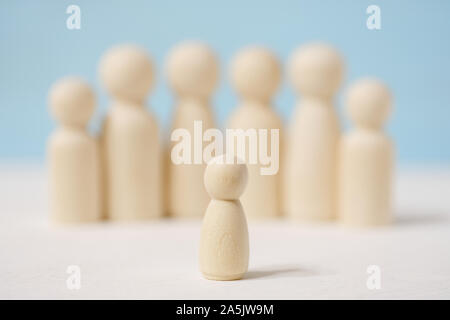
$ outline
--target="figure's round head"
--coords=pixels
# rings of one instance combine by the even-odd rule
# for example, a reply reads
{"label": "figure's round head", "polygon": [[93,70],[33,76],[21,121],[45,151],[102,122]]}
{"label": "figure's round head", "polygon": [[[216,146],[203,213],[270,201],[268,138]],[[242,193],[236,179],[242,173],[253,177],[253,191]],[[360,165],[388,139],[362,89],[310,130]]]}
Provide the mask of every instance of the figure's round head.
{"label": "figure's round head", "polygon": [[72,126],[86,126],[93,113],[96,101],[94,92],[88,84],[80,78],[76,77],[66,77],[53,84],[49,92],[48,99],[52,115],[62,124]]}
{"label": "figure's round head", "polygon": [[235,157],[233,164],[227,164],[226,155],[222,155],[212,159],[205,169],[204,180],[205,187],[211,198],[221,200],[236,200],[242,195],[246,187],[248,174],[246,164],[238,164]]}
{"label": "figure's round head", "polygon": [[150,56],[142,49],[133,45],[119,45],[108,50],[101,59],[99,67],[99,72],[100,78],[110,95],[118,99],[122,99],[127,101],[142,102],[145,98],[151,89],[153,84],[153,66]]}
{"label": "figure's round head", "polygon": [[253,98],[263,100],[269,100],[273,97],[279,86],[281,81],[281,68],[280,63],[275,55],[267,49],[260,47],[249,47],[240,51],[234,58],[231,65],[231,78],[232,84],[241,97]]}
{"label": "figure's round head", "polygon": [[217,85],[219,70],[219,64],[216,55],[210,47],[204,43],[191,41],[182,43],[173,48],[169,54],[166,67],[167,75],[169,83],[173,90],[180,96],[190,96],[207,98],[212,94]]}
{"label": "figure's round head", "polygon": [[295,50],[290,59],[289,66],[290,79],[295,90],[304,95],[309,96],[326,97],[328,98],[335,94],[341,83],[344,71],[344,63],[342,58],[336,49],[328,45],[320,43],[313,43],[302,46]]}
{"label": "figure's round head", "polygon": [[389,114],[392,102],[392,97],[389,88],[379,80],[372,78],[366,78],[358,81],[351,86],[348,91],[346,97],[346,103],[350,117],[356,125],[361,126],[375,128],[381,127]]}

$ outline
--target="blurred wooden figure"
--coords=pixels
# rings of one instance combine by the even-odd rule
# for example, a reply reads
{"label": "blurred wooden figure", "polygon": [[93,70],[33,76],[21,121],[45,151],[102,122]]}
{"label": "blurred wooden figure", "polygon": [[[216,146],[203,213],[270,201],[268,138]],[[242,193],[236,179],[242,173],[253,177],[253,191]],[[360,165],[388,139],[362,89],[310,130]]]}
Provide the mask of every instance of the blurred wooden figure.
{"label": "blurred wooden figure", "polygon": [[[167,62],[167,75],[170,86],[176,97],[176,106],[173,117],[172,130],[182,128],[187,130],[191,137],[191,164],[175,164],[172,160],[170,153],[167,157],[168,191],[167,200],[168,214],[175,217],[190,218],[201,218],[210,200],[202,182],[206,165],[203,161],[203,148],[205,144],[202,140],[197,146],[195,141],[194,122],[200,123],[202,131],[214,127],[213,114],[210,103],[211,97],[216,87],[218,78],[218,62],[215,54],[209,46],[199,42],[184,42],[175,47],[169,54]],[[195,159],[196,148],[201,148],[201,159]],[[172,141],[169,153],[176,142]]]}
{"label": "blurred wooden figure", "polygon": [[[282,121],[272,107],[272,100],[281,82],[281,66],[275,55],[267,49],[260,47],[248,47],[238,53],[231,64],[231,81],[240,98],[241,102],[230,118],[227,127],[231,129],[255,130],[264,129],[269,130],[266,148],[269,153],[272,149],[271,143],[277,143],[276,151],[280,154],[280,141],[271,141],[270,129],[282,130]],[[255,164],[249,163],[249,143],[256,143],[258,152],[264,142],[260,136],[252,141],[251,137],[246,137],[246,158],[249,174],[249,180],[248,185],[241,199],[245,211],[249,218],[269,218],[279,216],[281,208],[280,192],[281,186],[281,176],[279,172],[272,175],[262,175],[260,168],[266,166],[261,164],[261,159]],[[274,158],[279,162],[279,154]],[[235,147],[234,153],[238,152]]]}
{"label": "blurred wooden figure", "polygon": [[295,51],[290,60],[289,70],[292,83],[294,88],[302,97],[295,110],[292,119],[286,150],[287,149],[285,175],[285,209],[290,217],[303,221],[316,222],[331,220],[336,218],[337,147],[340,130],[333,100],[342,80],[344,65],[341,57],[335,49],[325,44],[313,43],[301,47]]}
{"label": "blurred wooden figure", "polygon": [[377,80],[367,78],[356,82],[349,90],[347,94],[347,106],[351,120],[355,123],[355,128],[341,139],[340,147],[339,206],[339,216],[340,222],[346,225],[368,226],[383,225],[389,224],[392,220],[391,209],[391,194],[393,162],[393,146],[390,139],[382,132],[383,125],[390,111],[392,102],[390,91],[384,84]]}
{"label": "blurred wooden figure", "polygon": [[60,122],[60,127],[50,136],[48,148],[51,220],[58,223],[76,223],[97,221],[101,218],[100,184],[99,155],[97,141],[87,133],[86,126],[93,113],[95,105],[95,96],[90,86],[81,79],[74,77],[67,77],[54,84],[49,92],[49,102],[53,116]]}
{"label": "blurred wooden figure", "polygon": [[153,68],[152,61],[144,50],[138,47],[130,45],[123,45],[112,48],[105,53],[100,62],[99,71],[100,77],[108,92],[113,97],[113,102],[103,126],[102,141],[103,152],[106,171],[106,180],[107,194],[106,199],[108,218],[115,220],[134,220],[160,217],[162,213],[161,156],[158,125],[156,119],[145,107],[145,99],[153,85]]}

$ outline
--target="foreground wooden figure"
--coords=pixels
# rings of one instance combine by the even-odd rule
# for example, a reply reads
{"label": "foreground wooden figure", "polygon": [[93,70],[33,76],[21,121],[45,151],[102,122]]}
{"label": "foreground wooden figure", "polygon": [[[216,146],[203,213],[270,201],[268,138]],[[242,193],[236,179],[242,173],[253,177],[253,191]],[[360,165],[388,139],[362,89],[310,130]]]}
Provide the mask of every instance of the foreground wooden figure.
{"label": "foreground wooden figure", "polygon": [[363,79],[354,84],[347,93],[347,105],[350,116],[356,127],[341,139],[340,145],[339,210],[339,216],[340,222],[346,225],[369,226],[389,224],[392,220],[391,211],[391,182],[393,163],[393,147],[391,141],[382,131],[383,124],[389,113],[391,106],[391,95],[387,87],[376,79]]}
{"label": "foreground wooden figure", "polygon": [[212,199],[207,208],[202,225],[200,244],[200,269],[205,278],[212,280],[237,280],[242,278],[248,269],[249,249],[248,231],[246,218],[239,198],[245,190],[247,179],[247,168],[245,164],[225,164],[226,157],[222,155],[211,160],[205,171],[204,180],[206,189]]}
{"label": "foreground wooden figure", "polygon": [[99,165],[98,143],[88,133],[86,129],[87,124],[93,112],[95,104],[95,97],[91,88],[82,79],[72,77],[63,79],[52,86],[49,95],[49,102],[53,116],[60,122],[60,126],[49,139],[48,154],[50,181],[50,201],[51,219],[58,223],[69,223],[90,222],[101,219]]}

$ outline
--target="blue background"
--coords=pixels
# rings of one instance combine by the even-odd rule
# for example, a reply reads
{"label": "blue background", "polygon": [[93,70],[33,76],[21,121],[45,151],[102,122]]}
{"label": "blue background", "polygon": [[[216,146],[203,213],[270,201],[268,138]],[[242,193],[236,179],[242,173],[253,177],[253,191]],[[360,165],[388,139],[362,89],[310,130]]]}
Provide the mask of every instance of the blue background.
{"label": "blue background", "polygon": [[[344,88],[358,77],[372,75],[383,79],[392,89],[395,95],[395,109],[388,126],[389,133],[397,143],[399,164],[450,164],[450,1],[351,0],[341,1],[237,1],[233,0],[221,1],[201,0],[179,1],[2,1],[0,5],[0,161],[31,161],[40,162],[44,161],[46,140],[55,125],[47,112],[46,97],[49,86],[60,77],[70,74],[79,75],[91,82],[97,91],[99,106],[91,128],[96,129],[108,104],[108,98],[96,79],[98,59],[108,47],[125,41],[143,45],[152,55],[158,68],[156,86],[149,100],[149,104],[158,117],[163,128],[167,131],[173,104],[162,69],[166,54],[172,46],[185,39],[198,39],[208,42],[218,53],[221,59],[222,81],[213,103],[219,125],[223,125],[224,121],[236,104],[236,98],[227,81],[227,66],[234,53],[242,47],[251,44],[261,44],[274,50],[284,62],[295,47],[308,41],[323,40],[337,46],[346,58],[348,68]],[[285,80],[275,102],[284,119],[288,120],[294,105],[294,95]],[[81,7],[81,30],[67,30],[66,25],[66,9],[71,3]],[[366,25],[366,8],[373,3],[381,8],[381,30],[367,30]],[[341,118],[346,123],[339,96],[337,100]]]}

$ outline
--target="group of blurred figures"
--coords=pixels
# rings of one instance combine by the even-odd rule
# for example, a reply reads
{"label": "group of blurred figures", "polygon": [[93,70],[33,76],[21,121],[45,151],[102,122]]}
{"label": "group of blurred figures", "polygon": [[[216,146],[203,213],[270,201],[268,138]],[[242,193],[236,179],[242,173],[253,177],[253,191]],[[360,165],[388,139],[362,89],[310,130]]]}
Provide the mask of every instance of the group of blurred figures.
{"label": "group of blurred figures", "polygon": [[[336,49],[324,43],[312,43],[300,47],[293,53],[287,66],[287,73],[295,93],[299,95],[299,101],[290,119],[289,130],[284,130],[281,119],[272,106],[272,100],[278,89],[282,78],[282,65],[270,50],[260,47],[248,47],[237,53],[231,64],[231,82],[241,101],[225,126],[234,129],[280,129],[279,152],[280,170],[274,175],[261,175],[260,169],[264,164],[248,164],[248,185],[241,198],[245,213],[250,219],[286,216],[300,221],[317,222],[339,219],[343,224],[364,226],[383,225],[391,223],[391,181],[393,162],[393,145],[381,129],[390,111],[392,97],[387,87],[378,80],[371,78],[361,79],[351,86],[346,95],[346,109],[355,127],[348,133],[342,135],[333,100],[341,85],[345,68],[343,59]],[[143,49],[131,45],[123,45],[109,49],[100,61],[99,72],[100,78],[112,101],[98,139],[89,135],[86,128],[95,106],[95,95],[90,86],[79,78],[67,77],[54,84],[50,91],[49,102],[53,115],[60,124],[50,138],[48,151],[51,195],[51,216],[54,221],[64,223],[96,221],[106,218],[113,220],[132,220],[154,218],[166,216],[186,218],[202,217],[210,199],[203,182],[206,164],[175,164],[170,157],[175,141],[160,145],[158,122],[144,104],[153,84],[154,67],[150,57]],[[172,129],[184,128],[194,136],[194,122],[201,121],[203,129],[215,128],[210,101],[218,82],[219,69],[216,55],[209,46],[198,42],[185,42],[175,47],[168,55],[166,69],[170,86],[176,98]],[[268,139],[264,150],[272,150],[271,144],[278,142]]]}

